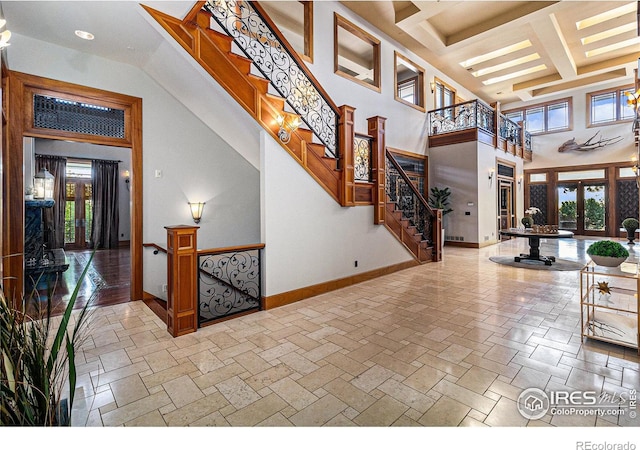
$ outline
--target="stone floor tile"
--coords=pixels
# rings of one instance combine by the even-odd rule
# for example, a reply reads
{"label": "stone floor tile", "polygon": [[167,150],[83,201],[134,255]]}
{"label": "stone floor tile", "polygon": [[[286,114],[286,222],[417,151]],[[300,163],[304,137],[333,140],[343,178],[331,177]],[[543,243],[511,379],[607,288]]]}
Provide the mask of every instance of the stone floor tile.
{"label": "stone floor tile", "polygon": [[448,374],[429,366],[423,366],[406,379],[402,383],[419,392],[425,393],[431,389]]}
{"label": "stone floor tile", "polygon": [[324,385],[325,390],[341,400],[358,413],[363,411],[376,401],[375,398],[352,384],[340,378],[337,378]]}
{"label": "stone floor tile", "polygon": [[202,392],[189,376],[183,376],[172,380],[168,381],[162,385],[164,389],[170,397],[175,406],[178,408],[204,397],[205,396]]}
{"label": "stone floor tile", "polygon": [[488,370],[475,366],[468,370],[456,383],[457,384],[478,393],[483,394],[489,387],[497,377],[497,374]]}
{"label": "stone floor tile", "polygon": [[236,376],[216,384],[216,387],[223,396],[237,409],[241,409],[260,399],[260,395],[256,392],[244,381],[237,376]]}
{"label": "stone floor tile", "polygon": [[[228,406],[230,404],[221,393],[217,392],[207,396],[164,414],[164,421],[170,426],[187,426],[196,422]],[[235,410],[235,408],[230,409]]]}
{"label": "stone floor tile", "polygon": [[160,393],[145,397],[136,401],[129,403],[122,407],[101,414],[104,426],[119,426],[153,411],[172,402],[169,397],[165,392]]}
{"label": "stone floor tile", "polygon": [[394,376],[394,372],[379,365],[375,365],[355,378],[350,383],[365,392],[369,392],[376,388],[388,379]]}
{"label": "stone floor tile", "polygon": [[123,379],[117,380],[110,384],[112,393],[115,400],[119,407],[148,396],[149,392],[140,378],[140,376],[136,374]]}
{"label": "stone floor tile", "polygon": [[401,417],[404,412],[410,408],[408,406],[388,395],[386,395],[378,400],[359,415],[352,420],[357,424],[367,426],[388,426],[394,423],[397,419]]}
{"label": "stone floor tile", "polygon": [[286,377],[270,385],[270,389],[289,404],[297,410],[302,410],[318,399],[316,396],[288,377]]}
{"label": "stone floor tile", "polygon": [[526,426],[528,420],[521,415],[518,410],[516,401],[511,400],[505,397],[502,397],[488,415],[484,421],[484,423],[490,426],[509,427],[517,427]]}
{"label": "stone floor tile", "polygon": [[421,413],[424,413],[433,406],[434,402],[432,399],[421,393],[395,380],[391,379],[386,381],[377,388],[383,392],[413,409]]}
{"label": "stone floor tile", "polygon": [[275,394],[271,394],[233,413],[226,417],[227,421],[233,426],[254,426],[272,416],[287,407],[287,403]]}
{"label": "stone floor tile", "polygon": [[290,417],[289,419],[295,426],[320,426],[324,425],[348,407],[345,403],[331,394],[327,394],[306,408]]}
{"label": "stone floor tile", "polygon": [[447,426],[458,426],[462,421],[471,409],[471,408],[446,396],[442,396],[418,421],[421,425],[438,427]]}
{"label": "stone floor tile", "polygon": [[445,380],[442,380],[432,388],[436,391],[485,414],[487,414],[492,410],[496,403],[494,400],[476,393],[468,389]]}

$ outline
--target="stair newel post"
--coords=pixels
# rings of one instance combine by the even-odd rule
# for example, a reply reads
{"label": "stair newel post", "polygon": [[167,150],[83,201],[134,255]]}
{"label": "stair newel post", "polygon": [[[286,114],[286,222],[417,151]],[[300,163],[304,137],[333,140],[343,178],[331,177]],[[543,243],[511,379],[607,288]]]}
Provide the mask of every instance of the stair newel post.
{"label": "stair newel post", "polygon": [[378,116],[368,118],[368,133],[372,138],[371,164],[372,170],[372,180],[375,185],[373,192],[374,216],[374,224],[382,224],[385,222],[386,200],[386,176],[385,157],[386,145],[385,134],[386,118]]}
{"label": "stair newel post", "polygon": [[354,119],[355,108],[346,105],[340,106],[340,116],[338,125],[339,147],[339,154],[342,164],[341,163],[342,173],[340,199],[341,206],[355,206],[355,186],[354,159],[354,140],[355,136]]}
{"label": "stair newel post", "polygon": [[197,234],[198,226],[179,225],[166,227],[167,233],[167,329],[170,334],[175,337],[197,331],[198,325],[198,271]]}
{"label": "stair newel post", "polygon": [[499,101],[490,104],[494,109],[495,118],[494,123],[494,136],[493,143],[494,149],[498,147],[500,136],[500,122],[501,106]]}
{"label": "stair newel post", "polygon": [[441,209],[434,209],[435,216],[433,220],[432,229],[432,237],[434,244],[434,256],[433,260],[437,262],[442,260],[442,245],[444,237],[442,233],[443,225],[443,218]]}

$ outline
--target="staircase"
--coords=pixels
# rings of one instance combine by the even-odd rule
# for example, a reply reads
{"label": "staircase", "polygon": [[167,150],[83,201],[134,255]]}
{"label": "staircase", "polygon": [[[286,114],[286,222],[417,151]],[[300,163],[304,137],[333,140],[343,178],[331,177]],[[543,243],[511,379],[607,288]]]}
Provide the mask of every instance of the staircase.
{"label": "staircase", "polygon": [[[354,179],[354,153],[355,131],[353,127],[354,108],[345,105],[338,108],[257,2],[219,0],[197,2],[184,19],[180,20],[146,6],[141,5],[312,177],[342,206],[356,206],[357,184]],[[386,225],[420,262],[440,260],[440,252],[435,250],[432,236],[421,235],[419,231],[424,229],[424,217],[416,225],[414,212],[401,211],[402,205],[387,199],[386,212],[378,198],[384,191],[385,182],[384,165],[384,141],[382,137],[380,156],[377,160],[378,167],[370,167],[378,176],[372,181],[377,184],[372,199],[374,205],[378,204],[374,223]],[[286,123],[301,123],[294,131],[286,130]],[[436,220],[437,214],[427,206],[430,220]],[[429,230],[441,228],[428,226]],[[371,145],[376,146],[375,137]]]}

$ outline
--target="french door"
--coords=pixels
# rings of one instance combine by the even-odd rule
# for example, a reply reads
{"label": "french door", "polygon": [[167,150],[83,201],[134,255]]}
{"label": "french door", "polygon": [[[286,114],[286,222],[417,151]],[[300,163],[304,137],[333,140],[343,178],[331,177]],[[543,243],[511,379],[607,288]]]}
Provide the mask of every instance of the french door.
{"label": "french door", "polygon": [[560,229],[569,230],[578,235],[607,236],[606,226],[607,196],[607,184],[602,182],[579,182],[558,184],[557,191],[558,223]]}
{"label": "french door", "polygon": [[68,178],[66,185],[65,220],[65,249],[83,249],[89,247],[92,220],[93,216],[92,193],[92,186],[89,180]]}
{"label": "french door", "polygon": [[[516,227],[515,218],[515,197],[513,194],[513,180],[499,179],[499,215],[498,219],[499,225],[499,230],[507,230],[512,227]],[[502,236],[502,240],[510,239],[510,237]]]}

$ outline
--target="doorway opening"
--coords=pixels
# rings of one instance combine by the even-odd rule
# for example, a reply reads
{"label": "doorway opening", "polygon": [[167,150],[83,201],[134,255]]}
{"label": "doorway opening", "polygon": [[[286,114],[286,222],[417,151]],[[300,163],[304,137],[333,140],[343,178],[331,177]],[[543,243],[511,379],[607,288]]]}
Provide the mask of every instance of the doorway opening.
{"label": "doorway opening", "polygon": [[606,215],[607,207],[607,184],[603,182],[579,182],[575,183],[562,183],[557,186],[556,197],[556,202],[558,209],[559,228],[572,231],[577,235],[602,236],[607,236],[607,219]]}

